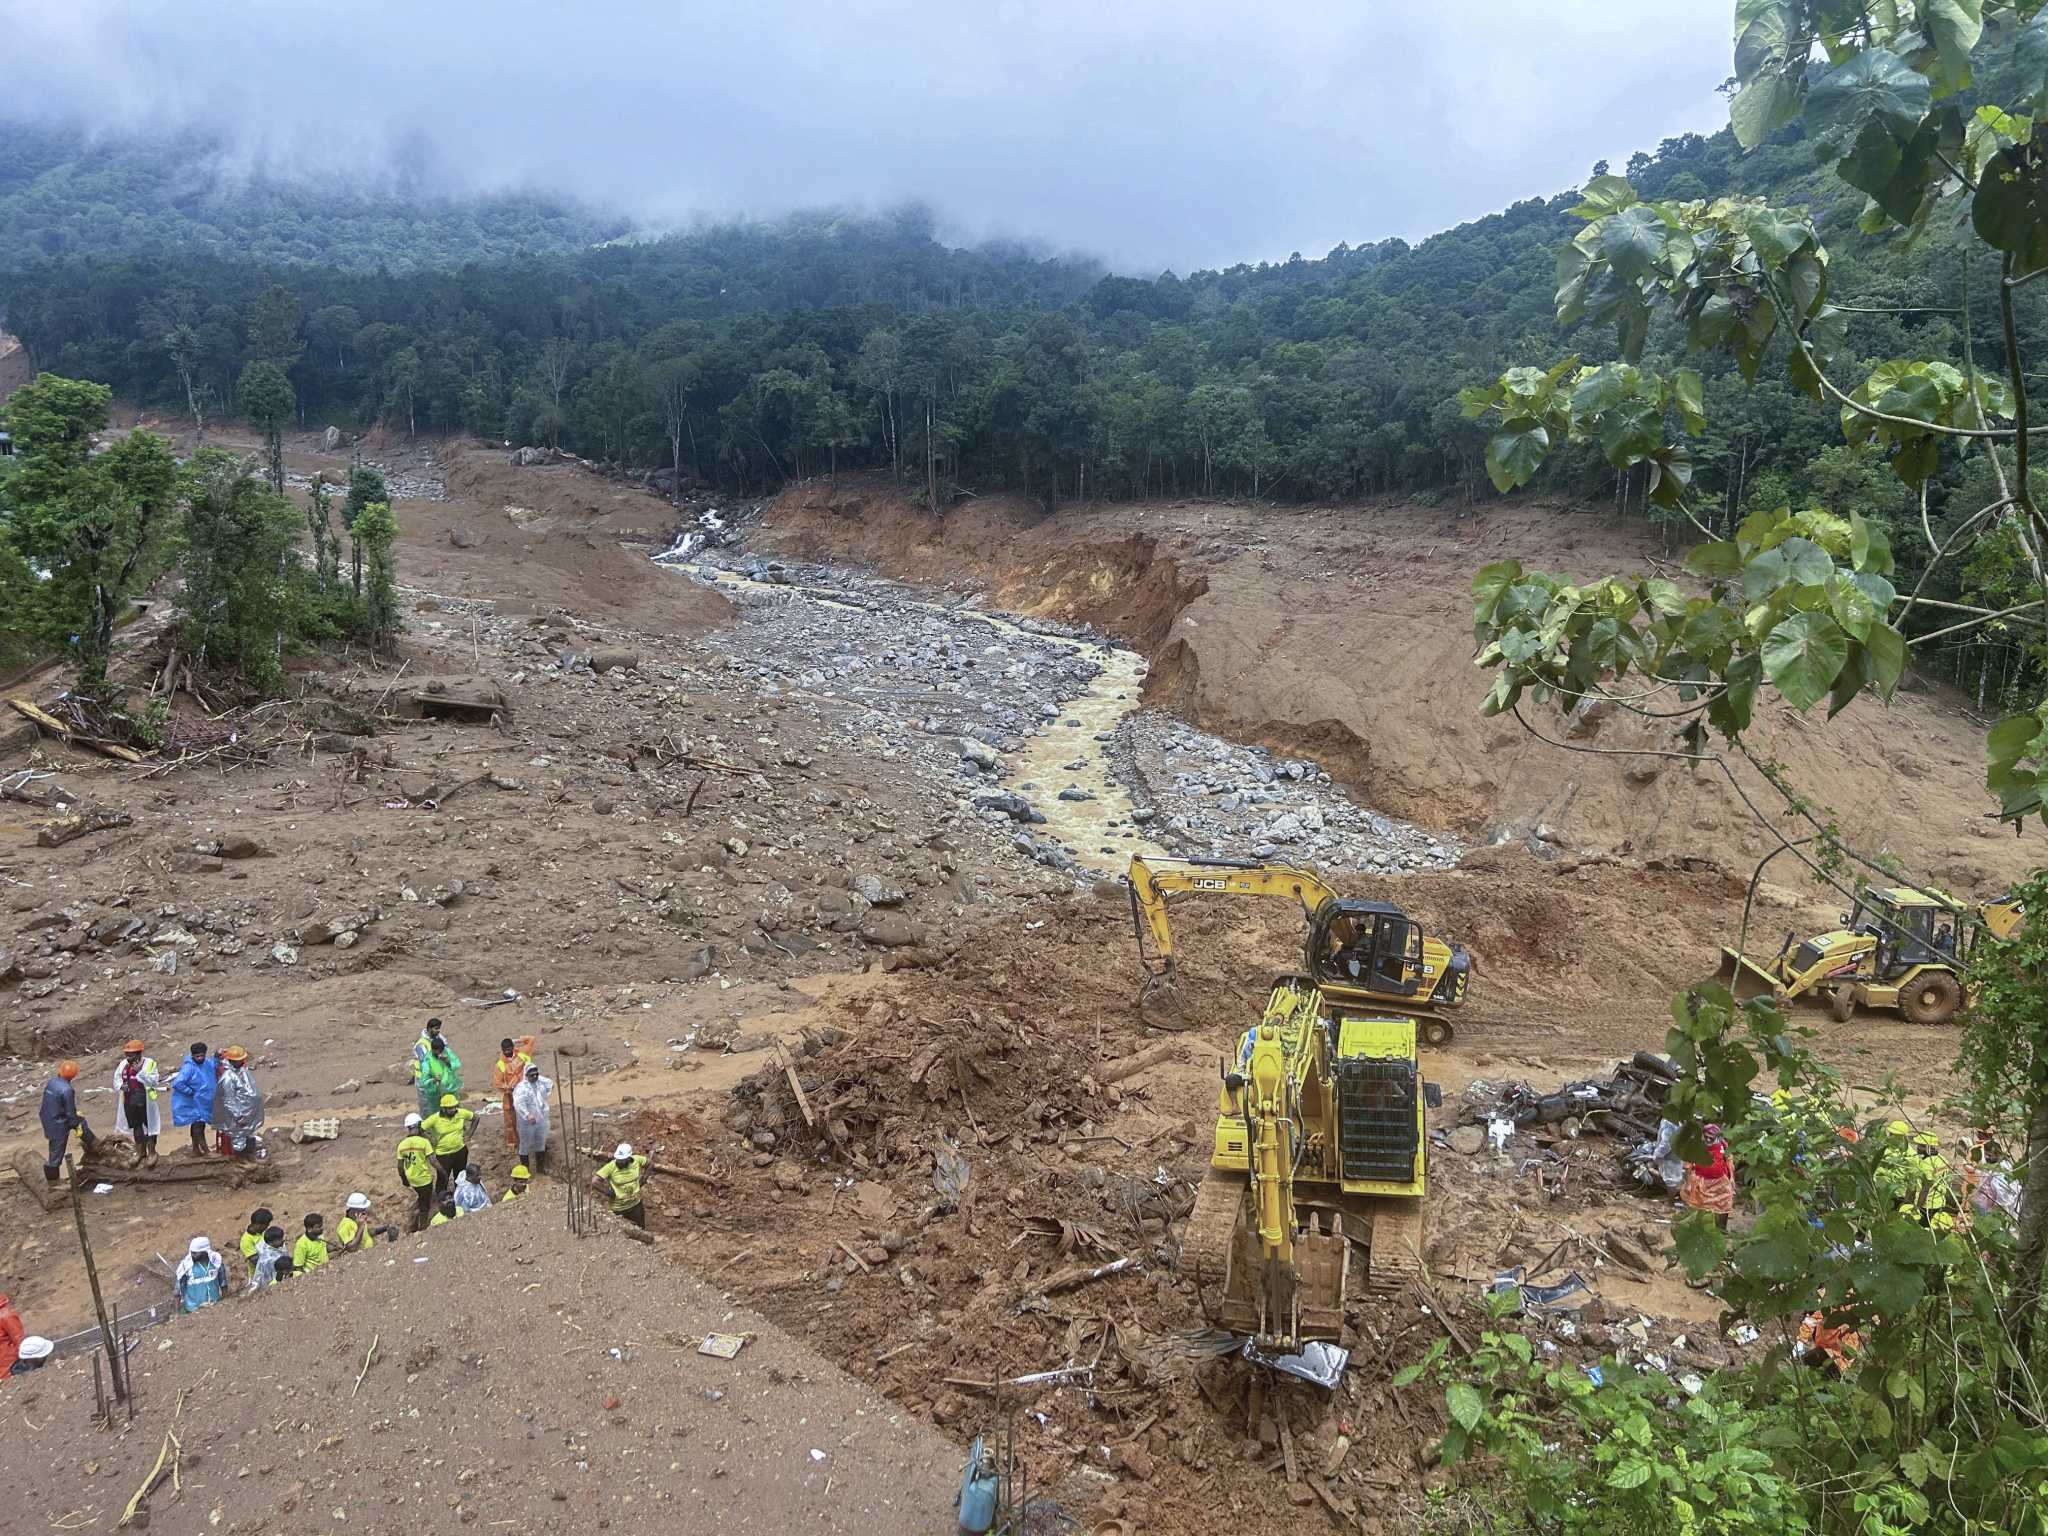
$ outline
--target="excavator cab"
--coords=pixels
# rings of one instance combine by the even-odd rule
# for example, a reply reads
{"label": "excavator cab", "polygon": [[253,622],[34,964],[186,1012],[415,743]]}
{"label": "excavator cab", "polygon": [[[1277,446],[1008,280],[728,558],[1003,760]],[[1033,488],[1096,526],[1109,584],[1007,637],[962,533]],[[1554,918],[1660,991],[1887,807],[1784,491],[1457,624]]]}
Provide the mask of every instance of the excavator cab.
{"label": "excavator cab", "polygon": [[1327,902],[1312,916],[1306,957],[1309,974],[1320,984],[1361,989],[1383,996],[1412,997],[1422,990],[1424,975],[1422,927],[1393,906],[1378,902],[1342,899]]}

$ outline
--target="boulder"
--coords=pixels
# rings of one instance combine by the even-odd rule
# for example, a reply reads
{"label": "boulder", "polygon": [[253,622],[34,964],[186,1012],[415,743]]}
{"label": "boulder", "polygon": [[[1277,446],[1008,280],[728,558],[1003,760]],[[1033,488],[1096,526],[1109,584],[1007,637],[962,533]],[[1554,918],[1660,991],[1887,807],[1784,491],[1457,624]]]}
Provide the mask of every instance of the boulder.
{"label": "boulder", "polygon": [[342,443],[342,434],[338,428],[331,425],[324,430],[322,437],[322,450],[329,453],[337,452]]}
{"label": "boulder", "polygon": [[589,663],[593,671],[602,674],[615,670],[637,671],[640,660],[637,652],[625,649],[604,649],[591,652]]}
{"label": "boulder", "polygon": [[883,908],[900,906],[905,899],[905,893],[901,888],[888,885],[879,875],[872,873],[861,873],[854,876],[850,882],[851,889],[870,906]]}
{"label": "boulder", "polygon": [[475,547],[477,543],[476,537],[466,526],[456,525],[449,528],[447,536],[450,545],[456,549],[467,550]]}
{"label": "boulder", "polygon": [[999,756],[995,748],[983,742],[970,738],[961,738],[958,743],[961,758],[984,771],[992,771],[997,767]]}
{"label": "boulder", "polygon": [[265,851],[253,838],[243,833],[231,833],[222,838],[219,851],[223,858],[237,860],[260,857]]}
{"label": "boulder", "polygon": [[922,942],[923,935],[921,926],[901,912],[879,912],[870,915],[860,928],[860,937],[873,945],[891,948],[916,946]]}

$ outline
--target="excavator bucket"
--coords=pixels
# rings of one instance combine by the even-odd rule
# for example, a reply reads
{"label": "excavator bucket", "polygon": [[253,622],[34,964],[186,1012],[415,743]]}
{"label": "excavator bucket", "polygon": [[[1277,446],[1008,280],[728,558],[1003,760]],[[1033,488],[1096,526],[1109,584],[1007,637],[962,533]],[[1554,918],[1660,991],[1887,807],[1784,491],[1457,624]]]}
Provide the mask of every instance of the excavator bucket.
{"label": "excavator bucket", "polygon": [[1721,960],[1713,979],[1726,987],[1738,1002],[1773,993],[1779,986],[1778,978],[1762,964],[1732,948],[1724,947],[1721,951]]}

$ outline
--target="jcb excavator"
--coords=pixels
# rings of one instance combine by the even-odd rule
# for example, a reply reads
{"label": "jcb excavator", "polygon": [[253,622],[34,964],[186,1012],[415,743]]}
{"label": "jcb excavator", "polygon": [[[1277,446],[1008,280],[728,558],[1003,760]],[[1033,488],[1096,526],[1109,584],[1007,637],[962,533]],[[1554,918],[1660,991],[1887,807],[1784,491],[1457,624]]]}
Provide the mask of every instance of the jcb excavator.
{"label": "jcb excavator", "polygon": [[1914,1023],[1935,1027],[1952,1021],[1968,1000],[1967,963],[1983,931],[2003,940],[2017,931],[2025,915],[2022,903],[2007,896],[1971,907],[1938,888],[1866,887],[1840,928],[1797,942],[1789,932],[1777,955],[1765,962],[1724,947],[1717,977],[1741,1000],[1773,992],[1783,1004],[1816,993],[1837,1022],[1846,1022],[1858,1007],[1898,1010]]}
{"label": "jcb excavator", "polygon": [[1352,1241],[1368,1248],[1368,1284],[1390,1290],[1422,1274],[1426,1172],[1425,1105],[1437,1102],[1436,1089],[1421,1081],[1416,1018],[1384,1015],[1328,997],[1304,977],[1278,978],[1260,1023],[1244,1033],[1224,1068],[1211,1160],[1184,1233],[1181,1259],[1214,1323],[1286,1353],[1340,1337]]}
{"label": "jcb excavator", "polygon": [[1299,903],[1308,921],[1303,970],[1328,1003],[1399,1014],[1416,1020],[1423,1043],[1438,1047],[1452,1039],[1452,1024],[1442,1011],[1463,1003],[1471,964],[1463,948],[1424,936],[1421,926],[1389,903],[1341,897],[1317,874],[1293,866],[1217,859],[1152,859],[1133,855],[1128,874],[1133,921],[1142,962],[1149,973],[1143,996],[1147,1001],[1171,983],[1175,961],[1165,898],[1175,892],[1291,898]]}

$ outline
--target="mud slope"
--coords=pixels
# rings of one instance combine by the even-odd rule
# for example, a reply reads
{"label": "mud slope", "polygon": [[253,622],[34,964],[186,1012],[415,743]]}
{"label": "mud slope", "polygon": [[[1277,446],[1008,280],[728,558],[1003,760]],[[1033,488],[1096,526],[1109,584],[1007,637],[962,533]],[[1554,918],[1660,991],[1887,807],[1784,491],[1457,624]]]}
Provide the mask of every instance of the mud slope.
{"label": "mud slope", "polygon": [[[1151,699],[1207,728],[1317,757],[1383,810],[1478,841],[1548,825],[1566,846],[1643,858],[1704,859],[1743,874],[1769,845],[1722,774],[1643,754],[1672,745],[1668,729],[1624,716],[1568,723],[1552,711],[1528,716],[1547,735],[1618,756],[1566,751],[1476,712],[1484,681],[1473,669],[1468,583],[1478,566],[1504,557],[1581,576],[1639,569],[1667,554],[1648,528],[1564,504],[1537,502],[1479,509],[1427,508],[1396,502],[1302,510],[1191,502],[1110,505],[1039,514],[1015,500],[969,501],[935,521],[881,483],[844,480],[795,488],[769,507],[763,545],[812,558],[869,562],[900,576],[982,590],[1002,606],[1102,624],[1152,658]],[[1755,738],[1813,800],[1842,811],[1844,827],[1865,846],[1893,850],[1914,870],[1972,892],[2001,884],[2035,861],[2033,845],[1998,836],[1982,815],[1981,732],[1946,691],[1913,676],[1891,706],[1865,698],[1834,723],[1772,709]],[[1781,806],[1746,764],[1736,770],[1744,788],[1773,816]]]}

